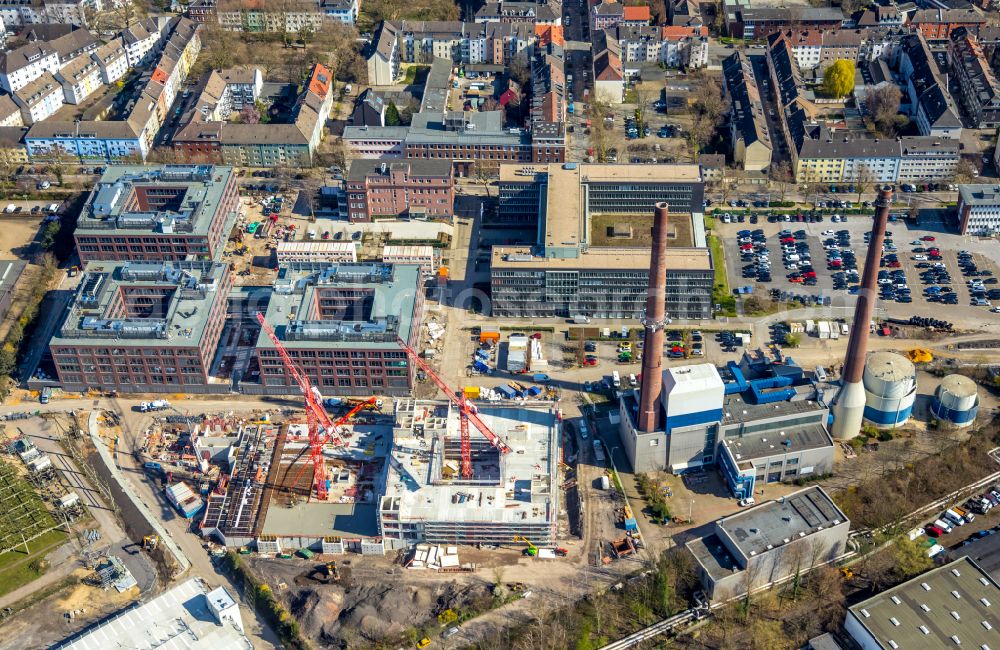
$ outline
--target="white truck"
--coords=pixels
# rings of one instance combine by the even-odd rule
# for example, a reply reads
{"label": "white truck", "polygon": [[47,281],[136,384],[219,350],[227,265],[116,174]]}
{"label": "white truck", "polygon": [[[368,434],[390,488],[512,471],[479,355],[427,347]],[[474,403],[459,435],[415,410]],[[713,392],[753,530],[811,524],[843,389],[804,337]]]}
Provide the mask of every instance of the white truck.
{"label": "white truck", "polygon": [[155,400],[150,402],[144,402],[140,403],[139,408],[140,412],[150,412],[166,410],[170,406],[168,400]]}

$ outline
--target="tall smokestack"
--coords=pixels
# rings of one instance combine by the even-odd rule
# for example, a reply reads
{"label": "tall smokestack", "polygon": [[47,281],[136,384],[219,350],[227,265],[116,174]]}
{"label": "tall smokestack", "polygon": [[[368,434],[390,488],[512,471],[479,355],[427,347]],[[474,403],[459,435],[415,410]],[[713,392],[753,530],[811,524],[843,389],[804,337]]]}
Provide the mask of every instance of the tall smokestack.
{"label": "tall smokestack", "polygon": [[833,408],[833,437],[840,439],[851,439],[860,432],[866,399],[862,381],[869,336],[877,292],[877,280],[893,192],[888,185],[880,189],[876,204],[876,211],[860,289],[857,300],[852,330],[849,340],[842,377],[842,385]]}
{"label": "tall smokestack", "polygon": [[658,402],[662,389],[662,362],[664,341],[666,269],[668,222],[668,205],[664,202],[656,203],[652,235],[652,245],[647,298],[643,324],[645,329],[643,354],[642,381],[640,392],[638,420],[638,429],[643,432],[652,432],[657,430],[659,409]]}

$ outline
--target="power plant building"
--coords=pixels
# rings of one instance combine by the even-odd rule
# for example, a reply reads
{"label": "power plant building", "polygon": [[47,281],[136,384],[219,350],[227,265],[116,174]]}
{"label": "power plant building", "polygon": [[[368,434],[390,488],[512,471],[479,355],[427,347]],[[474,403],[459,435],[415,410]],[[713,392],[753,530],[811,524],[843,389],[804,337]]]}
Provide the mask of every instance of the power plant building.
{"label": "power plant building", "polygon": [[725,368],[726,381],[714,365],[704,364],[667,368],[663,373],[663,388],[659,401],[663,425],[652,431],[642,431],[637,425],[638,399],[634,392],[625,392],[620,402],[620,437],[625,452],[635,472],[664,470],[676,473],[698,468],[717,467],[735,498],[752,497],[757,484],[791,481],[801,477],[830,473],[833,467],[834,445],[827,429],[829,412],[814,384],[790,358],[774,364],[759,353],[745,355],[739,364],[732,362]]}
{"label": "power plant building", "polygon": [[904,424],[910,416],[915,400],[917,387],[915,365],[908,359],[895,353],[880,351],[871,354],[866,361],[863,378],[866,401],[864,412],[864,420],[879,428],[891,428]]}
{"label": "power plant building", "polygon": [[500,225],[537,228],[535,246],[493,246],[491,258],[491,299],[493,316],[534,318],[584,316],[599,318],[641,318],[644,312],[649,278],[651,213],[655,204],[666,201],[672,211],[667,238],[666,317],[702,319],[711,317],[713,262],[706,241],[702,216],[703,184],[698,165],[599,165],[568,163],[561,165],[506,165],[501,167]]}
{"label": "power plant building", "polygon": [[742,595],[749,589],[754,590],[833,561],[845,553],[850,523],[847,517],[820,487],[809,487],[777,500],[767,502],[716,521],[710,533],[687,542],[685,547],[693,556],[702,586],[710,600],[720,602]]}
{"label": "power plant building", "polygon": [[978,390],[975,381],[963,375],[953,374],[944,377],[935,392],[930,407],[932,415],[943,423],[958,427],[970,426],[974,421],[978,411],[979,403]]}
{"label": "power plant building", "polygon": [[[397,341],[401,339],[409,345],[415,345],[422,321],[424,293],[421,270],[417,265],[292,263],[280,269],[268,303],[265,316],[289,354],[309,376],[314,385],[325,394],[368,396],[374,394],[398,396],[409,395],[413,385],[413,369]],[[298,385],[286,368],[269,337],[261,331],[256,345],[262,390],[270,394],[298,393]]]}
{"label": "power plant building", "polygon": [[461,477],[460,415],[456,407],[448,401],[402,399],[396,402],[393,446],[381,480],[384,485],[378,509],[378,528],[386,549],[403,549],[419,543],[460,544],[509,544],[515,536],[523,536],[539,546],[554,543],[561,502],[557,476],[559,423],[555,407],[550,402],[509,406],[478,405],[477,415],[511,450],[503,454],[470,424],[473,476]]}

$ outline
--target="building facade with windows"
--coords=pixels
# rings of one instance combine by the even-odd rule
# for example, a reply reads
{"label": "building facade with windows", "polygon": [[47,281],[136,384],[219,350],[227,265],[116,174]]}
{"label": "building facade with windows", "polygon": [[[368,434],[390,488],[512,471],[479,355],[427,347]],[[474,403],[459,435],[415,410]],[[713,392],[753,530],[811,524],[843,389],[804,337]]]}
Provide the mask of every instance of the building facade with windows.
{"label": "building facade with windows", "polygon": [[959,196],[957,210],[959,229],[960,234],[991,236],[1000,231],[1000,185],[978,184],[961,184],[959,188]]}
{"label": "building facade with windows", "polygon": [[109,167],[98,182],[78,221],[75,238],[81,261],[106,260],[178,261],[217,259],[239,214],[239,199],[236,175],[232,168],[206,165],[169,165],[144,167],[123,165]]}
{"label": "building facade with windows", "polygon": [[439,160],[409,160],[399,161],[353,160],[347,177],[348,215],[351,222],[368,222],[375,218],[391,217],[430,218],[450,218],[454,213],[454,181],[451,161]]}
{"label": "building facade with windows", "polygon": [[[401,339],[411,346],[416,346],[423,314],[423,284],[420,269],[417,265],[343,264],[331,266],[328,262],[317,263],[292,263],[280,270],[267,308],[266,317],[289,354],[323,393],[343,395],[409,395],[413,386],[414,370],[397,341]],[[275,394],[298,393],[298,384],[288,373],[272,341],[262,331],[256,346],[262,390]]]}
{"label": "building facade with windows", "polygon": [[76,294],[64,320],[48,344],[63,390],[82,391],[93,389],[126,392],[181,392],[186,388],[206,385],[225,320],[228,295],[232,282],[229,265],[210,262],[90,262],[85,265]]}

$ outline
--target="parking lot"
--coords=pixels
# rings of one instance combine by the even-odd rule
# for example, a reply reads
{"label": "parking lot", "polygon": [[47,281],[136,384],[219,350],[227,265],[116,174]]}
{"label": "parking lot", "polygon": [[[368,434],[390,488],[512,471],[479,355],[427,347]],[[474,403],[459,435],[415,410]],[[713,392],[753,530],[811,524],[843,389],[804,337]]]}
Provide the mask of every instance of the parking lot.
{"label": "parking lot", "polygon": [[[749,218],[742,223],[723,223],[716,213],[715,226],[725,249],[728,279],[732,288],[752,286],[752,294],[782,301],[794,301],[796,296],[818,296],[821,305],[852,306],[851,290],[859,284],[867,252],[866,233],[870,230],[872,218],[864,215],[844,215],[845,222],[832,223],[829,216],[816,223],[770,222],[762,216],[754,225]],[[904,311],[919,307],[924,314],[940,308],[940,302],[987,311],[1000,301],[1000,280],[993,279],[998,267],[971,238],[923,230],[901,220],[889,224],[880,277],[881,282],[880,307],[899,304]],[[760,281],[762,245],[766,247],[771,278]],[[740,250],[740,231],[748,231],[754,255]],[[976,276],[962,274],[959,256],[963,250],[967,268],[975,267]],[[974,279],[981,281],[982,285],[971,289],[966,282]],[[782,230],[792,235],[782,243],[779,236]],[[973,306],[973,297],[983,297],[985,302]],[[812,262],[803,269],[803,257]],[[939,296],[955,294],[943,302]],[[937,269],[945,269],[948,275],[939,275]],[[944,287],[926,292],[929,287]],[[785,266],[786,261],[798,267]],[[939,277],[948,282],[936,282]]]}

